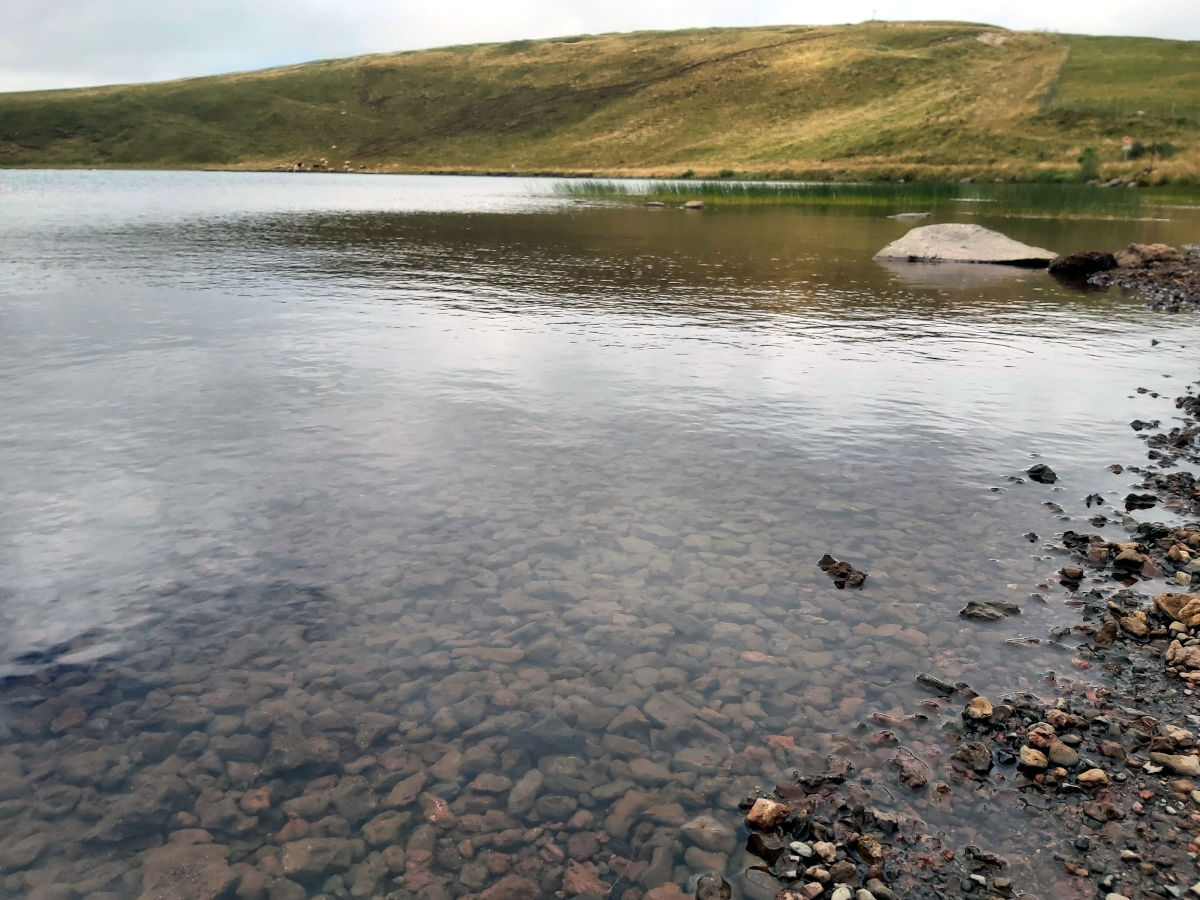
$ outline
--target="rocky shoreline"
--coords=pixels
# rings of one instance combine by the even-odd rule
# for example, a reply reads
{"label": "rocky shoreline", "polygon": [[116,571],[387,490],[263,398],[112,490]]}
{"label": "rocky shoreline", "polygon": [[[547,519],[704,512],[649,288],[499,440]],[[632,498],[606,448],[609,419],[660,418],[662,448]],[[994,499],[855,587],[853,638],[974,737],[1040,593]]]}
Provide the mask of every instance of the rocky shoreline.
{"label": "rocky shoreline", "polygon": [[[620,511],[621,531],[572,518],[539,533],[532,551],[516,517],[469,512],[427,536],[428,552],[405,555],[396,584],[284,577],[154,585],[155,620],[115,650],[101,632],[17,660],[25,669],[0,683],[0,895],[45,900],[163,898],[267,900],[362,897],[420,900],[563,898],[642,900],[771,900],[973,896],[1185,896],[1195,880],[1196,789],[1192,662],[1200,653],[1189,608],[1197,529],[1175,521],[1198,514],[1196,483],[1180,466],[1194,460],[1198,399],[1190,394],[1177,405],[1190,418],[1177,429],[1136,421],[1152,465],[1113,469],[1130,490],[1065,500],[1061,481],[1044,462],[1008,479],[1059,517],[1069,504],[1075,530],[1049,542],[1026,534],[1054,563],[1032,562],[1013,537],[1026,529],[1022,513],[978,517],[941,532],[916,489],[891,517],[862,502],[855,529],[793,530],[783,512],[813,513],[770,479],[749,517],[740,518],[746,481],[730,481],[735,508],[704,499],[712,519],[683,528]],[[1047,636],[1001,638],[1052,599],[1080,608],[1083,624]],[[1018,585],[997,584],[987,558],[992,552],[1022,566]],[[1077,677],[1045,676],[1023,654],[1069,662]],[[586,584],[576,576],[602,552],[615,574]],[[1173,515],[1162,527],[1125,519],[1121,506]],[[843,524],[849,492],[827,498]],[[569,483],[547,480],[545,496],[566,496]],[[712,473],[686,474],[714,491]],[[1019,606],[1004,599],[1034,586]],[[471,536],[471,514],[487,529]]]}
{"label": "rocky shoreline", "polygon": [[[1116,541],[1068,530],[1048,548],[1071,559],[1037,590],[1065,589],[1082,612],[1082,622],[1052,637],[1077,643],[1072,661],[1079,678],[1045,677],[1036,687],[991,701],[963,682],[928,672],[917,679],[931,697],[908,716],[875,714],[871,725],[884,726],[846,754],[830,757],[827,771],[801,773],[769,792],[743,801],[752,834],[748,850],[775,881],[745,895],[780,900],[1041,896],[1125,899],[1200,897],[1200,712],[1195,693],[1200,677],[1200,567],[1200,484],[1178,465],[1200,463],[1200,399],[1192,389],[1175,400],[1184,422],[1164,433],[1153,430],[1159,423],[1131,422],[1148,446],[1149,466],[1110,466],[1112,473],[1133,472],[1143,479],[1125,499],[1126,511],[1109,508],[1099,492],[1082,499],[1096,528],[1120,521],[1129,539]],[[1030,811],[1028,831],[960,849],[942,843],[935,823],[939,812],[965,796],[974,802],[1004,795],[1018,796]],[[1158,286],[1161,308],[1196,304],[1200,254],[1171,255],[1143,247],[1130,250],[1152,258],[1105,270],[1106,283]],[[1013,863],[1036,861],[1054,884],[1051,894],[1032,893],[1013,870]],[[1127,511],[1158,506],[1175,517],[1177,524],[1138,522]],[[1057,476],[1041,463],[1028,471],[1029,480],[1050,485]],[[975,615],[969,602],[962,615],[989,622],[1006,615]],[[932,733],[930,721],[948,712],[939,734]],[[1136,588],[1157,585],[1152,597]]]}
{"label": "rocky shoreline", "polygon": [[1134,244],[1114,254],[1100,251],[1088,251],[1054,259],[1049,266],[1050,274],[1070,286],[1116,287],[1141,295],[1152,309],[1175,312],[1200,308],[1200,246],[1188,244],[1181,250],[1162,244]]}

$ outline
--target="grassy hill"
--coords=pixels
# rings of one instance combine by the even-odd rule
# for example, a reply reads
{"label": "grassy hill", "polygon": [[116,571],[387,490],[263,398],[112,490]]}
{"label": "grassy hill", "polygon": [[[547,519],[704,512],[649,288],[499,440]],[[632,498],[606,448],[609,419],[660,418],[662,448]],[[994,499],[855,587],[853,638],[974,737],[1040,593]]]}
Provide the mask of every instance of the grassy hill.
{"label": "grassy hill", "polygon": [[[621,175],[736,175],[853,178],[1068,177],[1085,147],[1096,147],[1105,176],[1154,168],[1152,179],[1200,183],[1200,43],[1024,33],[971,23],[868,23],[853,26],[716,29],[600,35],[458,47],[317,62],[262,71],[150,84],[0,95],[0,165],[271,168],[328,160],[329,167],[382,171],[539,172]],[[1121,136],[1175,150],[1170,156],[1121,161]]]}

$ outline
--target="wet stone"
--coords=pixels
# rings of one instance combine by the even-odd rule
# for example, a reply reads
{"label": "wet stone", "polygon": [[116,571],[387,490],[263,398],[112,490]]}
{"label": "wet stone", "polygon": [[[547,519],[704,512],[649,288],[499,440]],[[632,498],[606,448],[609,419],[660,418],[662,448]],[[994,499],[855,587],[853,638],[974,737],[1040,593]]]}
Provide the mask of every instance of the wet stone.
{"label": "wet stone", "polygon": [[562,882],[562,889],[568,897],[590,894],[603,895],[608,893],[610,885],[600,879],[598,867],[593,863],[570,859],[567,863]]}
{"label": "wet stone", "polygon": [[[727,822],[710,815],[703,815],[694,818],[682,825],[680,831],[684,838],[706,851],[725,853],[732,852],[737,842],[736,832]],[[788,812],[784,806],[784,817]]]}
{"label": "wet stone", "polygon": [[993,713],[993,706],[986,697],[978,696],[970,700],[964,713],[967,718],[974,720],[982,720],[990,718]]}
{"label": "wet stone", "polygon": [[596,835],[590,832],[577,832],[570,835],[567,840],[567,853],[571,858],[579,860],[587,860],[593,858],[600,851],[600,845]]}
{"label": "wet stone", "polygon": [[1019,763],[1022,768],[1037,770],[1047,769],[1049,762],[1045,755],[1040,751],[1028,746],[1022,746],[1019,752]]}
{"label": "wet stone", "polygon": [[646,784],[666,784],[676,780],[677,776],[670,771],[666,766],[648,759],[635,759],[630,765],[630,774],[636,781]]}
{"label": "wet stone", "polygon": [[1079,755],[1077,751],[1060,741],[1055,741],[1050,744],[1047,754],[1050,763],[1069,768],[1075,766],[1079,761]]}
{"label": "wet stone", "polygon": [[469,789],[477,793],[486,794],[501,794],[509,791],[513,785],[511,779],[494,773],[485,773],[479,775],[468,785]]}
{"label": "wet stone", "polygon": [[562,821],[570,818],[577,808],[577,801],[574,797],[563,795],[543,795],[535,801],[534,809],[542,820],[555,821]]}
{"label": "wet stone", "polygon": [[508,812],[513,815],[522,815],[531,809],[543,783],[543,776],[539,770],[534,769],[527,772],[514,784],[509,793],[507,805]]}
{"label": "wet stone", "polygon": [[959,612],[960,616],[969,619],[986,622],[995,622],[1020,613],[1020,608],[1016,604],[999,601],[990,601],[980,602],[971,600]]}
{"label": "wet stone", "polygon": [[320,877],[328,872],[345,870],[366,851],[360,840],[333,838],[309,838],[285,844],[282,849],[282,871],[287,877],[302,881],[312,880]]}
{"label": "wet stone", "polygon": [[423,814],[425,819],[430,823],[440,828],[447,829],[453,828],[458,822],[458,817],[450,808],[448,803],[442,797],[429,797],[425,802]]}
{"label": "wet stone", "polygon": [[367,843],[374,847],[380,847],[394,843],[398,841],[411,820],[411,814],[407,812],[388,811],[379,814],[362,825],[361,832]]}
{"label": "wet stone", "polygon": [[518,875],[507,875],[477,895],[476,900],[526,900],[533,897],[541,896],[541,889],[537,883],[526,877]]}
{"label": "wet stone", "polygon": [[605,820],[605,831],[614,838],[624,839],[627,835],[635,820],[652,801],[651,796],[641,792],[631,790],[624,794],[613,806]]}
{"label": "wet stone", "polygon": [[235,882],[236,876],[226,859],[226,848],[211,844],[194,845],[168,844],[157,849],[145,852],[142,857],[142,900],[215,900],[225,895]]}
{"label": "wet stone", "polygon": [[826,552],[818,562],[818,567],[832,579],[836,588],[840,590],[847,587],[856,588],[861,588],[868,576],[865,572],[858,570],[847,561],[839,561]]}
{"label": "wet stone", "polygon": [[32,865],[43,852],[50,842],[49,836],[44,833],[35,833],[12,843],[0,846],[0,869],[5,872],[10,872],[26,868]]}
{"label": "wet stone", "polygon": [[697,710],[677,695],[653,694],[645,703],[642,708],[642,713],[660,727],[680,729],[686,727],[696,719]]}
{"label": "wet stone", "polygon": [[788,817],[790,810],[786,805],[766,798],[760,798],[755,801],[746,817],[747,824],[751,827],[763,830],[767,830],[777,827]]}
{"label": "wet stone", "polygon": [[1200,756],[1184,755],[1177,755],[1151,752],[1150,757],[1152,762],[1156,764],[1167,768],[1174,773],[1191,777],[1200,777]]}
{"label": "wet stone", "polygon": [[732,900],[732,887],[728,881],[715,872],[711,872],[700,876],[696,885],[695,900]]}
{"label": "wet stone", "polygon": [[327,769],[337,762],[339,755],[337,745],[331,740],[323,735],[306,735],[293,731],[276,731],[271,734],[270,749],[264,763],[264,772],[271,774],[280,774],[303,768]]}
{"label": "wet stone", "polygon": [[399,782],[392,788],[384,802],[385,807],[403,807],[414,803],[424,788],[428,780],[428,776],[423,772],[418,772]]}
{"label": "wet stone", "polygon": [[1038,463],[1026,470],[1031,480],[1044,484],[1052,484],[1056,482],[1058,477],[1054,470],[1046,464]]}
{"label": "wet stone", "polygon": [[967,742],[958,748],[952,755],[953,759],[964,764],[973,771],[982,774],[989,772],[993,766],[994,762],[991,750],[979,742]]}
{"label": "wet stone", "polygon": [[513,744],[519,746],[536,756],[548,753],[569,753],[580,747],[583,742],[583,735],[558,716],[550,716],[533,723],[526,731],[514,736]]}

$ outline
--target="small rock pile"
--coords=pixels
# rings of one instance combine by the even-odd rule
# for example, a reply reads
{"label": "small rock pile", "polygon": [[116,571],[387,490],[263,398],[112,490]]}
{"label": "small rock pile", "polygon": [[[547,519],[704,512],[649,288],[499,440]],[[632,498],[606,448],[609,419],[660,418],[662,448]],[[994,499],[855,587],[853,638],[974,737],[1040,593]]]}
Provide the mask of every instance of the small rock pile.
{"label": "small rock pile", "polygon": [[1184,254],[1172,247],[1162,244],[1133,244],[1113,256],[1115,266],[1092,272],[1086,280],[1091,284],[1104,287],[1114,285],[1144,294],[1151,308],[1169,311],[1200,308],[1200,252],[1191,250]]}
{"label": "small rock pile", "polygon": [[1177,528],[1150,523],[1137,525],[1134,535],[1137,539],[1128,541],[1110,541],[1097,534],[1066,531],[1062,537],[1063,543],[1083,565],[1062,566],[1059,573],[1063,581],[1078,584],[1086,576],[1085,568],[1095,574],[1100,574],[1129,587],[1142,579],[1170,578],[1180,585],[1189,585],[1194,575],[1200,573],[1200,526],[1190,525]]}
{"label": "small rock pile", "polygon": [[818,562],[818,567],[832,578],[836,588],[841,589],[848,587],[861,587],[867,577],[867,573],[858,570],[846,561],[839,561],[826,552]]}
{"label": "small rock pile", "polygon": [[981,697],[973,698],[962,714],[962,724],[950,737],[957,745],[951,757],[964,776],[982,781],[992,778],[1013,781],[1018,790],[1061,798],[1055,814],[1064,822],[1063,834],[1075,835],[1058,853],[1065,875],[1072,877],[1096,876],[1102,893],[1120,889],[1123,895],[1182,897],[1187,889],[1176,873],[1193,870],[1198,848],[1194,838],[1200,814],[1189,811],[1200,798],[1200,791],[1191,779],[1200,777],[1200,764],[1194,731],[1125,705],[1093,688],[1085,691],[1082,699],[1065,695],[1049,706],[1028,693],[993,704]]}
{"label": "small rock pile", "polygon": [[746,850],[763,861],[767,872],[786,886],[775,894],[775,900],[812,900],[824,896],[837,900],[892,900],[896,895],[888,885],[890,879],[884,867],[888,852],[883,842],[898,829],[897,817],[850,804],[846,795],[827,789],[844,784],[844,775],[830,773],[800,780],[793,784],[779,784],[771,797],[748,797],[742,804],[751,833]]}

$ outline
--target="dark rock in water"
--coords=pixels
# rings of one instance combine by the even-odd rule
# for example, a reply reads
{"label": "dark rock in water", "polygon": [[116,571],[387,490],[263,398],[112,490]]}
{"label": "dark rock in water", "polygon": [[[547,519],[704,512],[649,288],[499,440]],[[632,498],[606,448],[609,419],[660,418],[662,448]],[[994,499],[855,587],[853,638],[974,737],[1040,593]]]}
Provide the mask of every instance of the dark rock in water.
{"label": "dark rock in water", "polygon": [[213,844],[190,845],[169,844],[143,854],[143,897],[163,898],[163,900],[213,900],[227,895],[236,880],[235,873],[226,861],[227,848]]}
{"label": "dark rock in water", "polygon": [[364,855],[365,845],[359,840],[335,838],[309,838],[286,843],[282,847],[281,863],[284,875],[303,881],[313,881],[331,871],[348,869],[354,861]]}
{"label": "dark rock in water", "polygon": [[916,677],[916,681],[920,684],[933,690],[948,696],[952,694],[956,691],[956,687],[952,684],[938,677],[928,673],[921,673]]}
{"label": "dark rock in water", "polygon": [[1020,613],[1020,608],[1016,604],[1002,601],[968,601],[967,605],[959,611],[960,616],[978,621],[997,621]]}
{"label": "dark rock in water", "polygon": [[551,715],[535,723],[520,733],[513,736],[512,745],[528,750],[534,756],[569,753],[578,750],[584,743],[582,733],[574,729],[560,717]]}
{"label": "dark rock in water", "polygon": [[889,759],[889,764],[900,771],[899,779],[900,783],[914,791],[918,791],[925,787],[928,782],[929,768],[910,752],[904,751]]}
{"label": "dark rock in water", "polygon": [[818,566],[832,578],[836,588],[841,589],[848,587],[861,587],[867,576],[867,573],[857,570],[849,562],[837,560],[827,553],[818,562]]}
{"label": "dark rock in water", "polygon": [[1133,548],[1128,548],[1120,552],[1113,560],[1113,564],[1114,568],[1129,571],[1140,571],[1146,566],[1146,560],[1143,555]]}
{"label": "dark rock in water", "polygon": [[747,850],[772,865],[788,847],[788,839],[779,834],[765,834],[754,832],[749,835],[747,842]]}
{"label": "dark rock in water", "polygon": [[1107,271],[1116,268],[1118,264],[1116,259],[1111,253],[1099,251],[1086,251],[1058,257],[1049,263],[1049,273],[1054,276],[1069,280],[1081,280],[1097,272]]}
{"label": "dark rock in water", "polygon": [[701,815],[683,824],[680,828],[681,835],[705,851],[725,853],[732,851],[736,845],[737,838],[735,830],[724,822],[711,815]]}
{"label": "dark rock in water", "polygon": [[1031,479],[1037,482],[1045,484],[1054,484],[1057,480],[1057,474],[1048,466],[1044,464],[1036,464],[1026,471]]}
{"label": "dark rock in water", "polygon": [[968,844],[964,849],[964,855],[972,862],[980,866],[1001,869],[1008,867],[1008,860],[1004,857],[989,851],[984,850],[975,845]]}
{"label": "dark rock in water", "polygon": [[1158,501],[1157,497],[1152,494],[1138,494],[1132,493],[1127,495],[1124,501],[1126,510],[1129,511],[1143,509],[1149,509],[1155,506]]}
{"label": "dark rock in water", "polygon": [[984,604],[974,601],[969,601],[967,605],[958,612],[960,616],[978,621],[1000,621],[1006,617],[1003,613]]}
{"label": "dark rock in water", "polygon": [[696,889],[695,900],[732,900],[732,886],[717,873],[708,873],[699,877]]}
{"label": "dark rock in water", "polygon": [[1077,566],[1065,566],[1060,569],[1060,574],[1062,582],[1067,583],[1079,583],[1085,575],[1083,569]]}
{"label": "dark rock in water", "polygon": [[985,745],[979,742],[968,742],[959,747],[952,755],[952,759],[962,763],[976,773],[985,774],[990,771],[994,764],[992,753]]}
{"label": "dark rock in water", "polygon": [[1148,430],[1150,429],[1160,427],[1160,420],[1145,421],[1136,419],[1130,422],[1130,427],[1136,431]]}
{"label": "dark rock in water", "polygon": [[839,860],[829,867],[830,880],[835,884],[840,885],[849,885],[857,879],[857,872],[855,864],[848,860]]}

